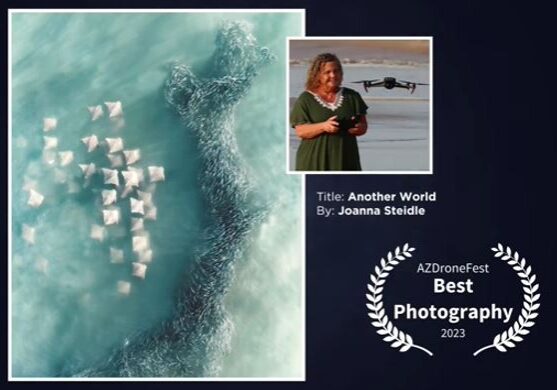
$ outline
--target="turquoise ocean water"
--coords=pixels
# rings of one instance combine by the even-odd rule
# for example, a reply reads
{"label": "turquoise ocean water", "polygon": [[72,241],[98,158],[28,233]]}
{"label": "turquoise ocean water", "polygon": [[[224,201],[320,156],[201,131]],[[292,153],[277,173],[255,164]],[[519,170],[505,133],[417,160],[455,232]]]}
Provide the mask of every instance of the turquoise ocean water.
{"label": "turquoise ocean water", "polygon": [[[301,34],[301,14],[230,13],[160,14],[20,14],[12,16],[12,149],[11,368],[13,377],[91,376],[300,376],[303,364],[302,304],[301,199],[299,177],[285,175],[285,37]],[[122,137],[126,149],[141,149],[141,159],[135,166],[146,171],[147,166],[164,166],[166,180],[151,187],[144,183],[141,188],[151,192],[157,211],[157,220],[144,222],[153,256],[144,281],[130,275],[135,257],[131,244],[129,200],[120,198],[121,222],[108,228],[103,243],[89,238],[92,224],[102,225],[101,190],[109,188],[97,173],[86,187],[78,164],[94,162],[99,168],[109,165],[101,147],[88,154],[80,139],[93,133],[100,137]],[[176,65],[187,64],[199,78],[199,88],[229,81],[243,89],[223,105],[185,119],[169,101],[165,85]],[[46,163],[43,152],[44,136],[58,137],[57,151],[74,151],[74,160],[67,166]],[[122,101],[124,120],[112,121],[105,115],[93,123],[86,108],[109,101]],[[266,46],[274,60],[254,70],[249,62],[230,64],[256,46]],[[45,197],[38,209],[28,206],[27,184]],[[123,264],[110,263],[110,246],[124,250]],[[57,117],[58,127],[47,134],[42,131],[44,117]],[[25,225],[35,230],[34,245],[23,240]],[[117,293],[118,280],[131,283],[130,295]],[[220,33],[229,21],[241,21],[240,25]],[[219,260],[219,265],[204,273],[210,259]],[[202,291],[210,316],[195,295]],[[238,223],[228,224],[230,218],[248,222],[245,229]],[[229,48],[217,62],[216,48]],[[223,144],[218,136],[228,130],[231,136]],[[210,96],[199,94],[197,102],[210,102]]]}

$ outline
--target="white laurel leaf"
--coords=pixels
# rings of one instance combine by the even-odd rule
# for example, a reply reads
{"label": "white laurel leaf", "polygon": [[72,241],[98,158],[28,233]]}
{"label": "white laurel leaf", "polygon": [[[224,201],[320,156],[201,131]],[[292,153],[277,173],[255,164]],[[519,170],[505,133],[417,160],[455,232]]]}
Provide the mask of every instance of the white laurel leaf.
{"label": "white laurel leaf", "polygon": [[375,285],[377,285],[378,280],[372,273],[370,277],[372,282]]}
{"label": "white laurel leaf", "polygon": [[490,249],[494,252],[497,252],[499,250],[497,248],[493,247]]}
{"label": "white laurel leaf", "polygon": [[497,345],[495,344],[498,344],[501,338],[501,336],[502,335],[498,334],[494,337],[493,344]]}
{"label": "white laurel leaf", "polygon": [[366,303],[366,306],[369,310],[374,311],[376,311],[377,306],[368,303],[367,305]]}
{"label": "white laurel leaf", "polygon": [[503,252],[499,252],[494,255],[494,256],[498,258],[502,256],[503,254]]}
{"label": "white laurel leaf", "polygon": [[382,268],[385,268],[386,264],[386,260],[385,262],[384,258],[381,258],[381,259],[380,263]]}
{"label": "white laurel leaf", "polygon": [[383,302],[378,302],[376,305],[376,310],[378,310],[382,309],[383,305]]}
{"label": "white laurel leaf", "polygon": [[530,333],[530,331],[526,329],[522,328],[521,328],[518,333],[522,335],[526,335]]}
{"label": "white laurel leaf", "polygon": [[498,246],[497,246],[499,250],[499,251],[503,251],[504,249],[502,244],[500,243],[498,243]]}
{"label": "white laurel leaf", "polygon": [[384,272],[380,274],[379,277],[384,279],[384,278],[388,277],[389,273],[390,272]]}
{"label": "white laurel leaf", "polygon": [[381,328],[383,327],[382,323],[378,321],[374,321],[373,323],[372,321],[372,325],[375,327]]}
{"label": "white laurel leaf", "polygon": [[521,336],[517,335],[515,335],[513,339],[513,341],[518,342],[524,341],[523,340],[523,338]]}
{"label": "white laurel leaf", "polygon": [[394,253],[395,257],[398,256],[399,252],[400,252],[400,248],[397,246],[395,249]]}
{"label": "white laurel leaf", "polygon": [[524,269],[526,262],[524,258],[523,257],[520,263],[521,267]]}
{"label": "white laurel leaf", "polygon": [[519,260],[519,256],[518,252],[515,251],[514,255],[514,259],[517,261]]}
{"label": "white laurel leaf", "polygon": [[518,322],[515,322],[513,326],[513,327],[515,331],[515,333],[517,333],[520,327]]}
{"label": "white laurel leaf", "polygon": [[529,285],[530,284],[527,280],[521,279],[521,283],[524,285]]}
{"label": "white laurel leaf", "polygon": [[382,299],[382,295],[380,294],[378,295],[376,295],[376,299],[375,302],[381,301]]}
{"label": "white laurel leaf", "polygon": [[409,335],[411,334],[406,334],[406,340],[409,345],[413,345],[413,340],[411,336]]}
{"label": "white laurel leaf", "polygon": [[405,243],[403,247],[403,251],[407,251],[409,247],[409,244],[407,243]]}
{"label": "white laurel leaf", "polygon": [[495,345],[495,348],[502,352],[506,352],[507,351],[506,348],[505,349],[502,345],[498,344],[499,345]]}
{"label": "white laurel leaf", "polygon": [[388,321],[388,317],[386,316],[384,316],[381,321],[382,322],[382,326],[385,327],[387,325]]}
{"label": "white laurel leaf", "polygon": [[384,284],[386,281],[385,279],[381,279],[377,281],[376,285],[380,286]]}
{"label": "white laurel leaf", "polygon": [[529,282],[531,284],[533,284],[534,283],[536,279],[536,275],[534,274],[530,277]]}
{"label": "white laurel leaf", "polygon": [[407,344],[405,345],[404,345],[400,348],[400,352],[404,352],[408,351],[411,347],[413,345]]}
{"label": "white laurel leaf", "polygon": [[376,331],[379,335],[384,335],[388,334],[387,330],[382,328],[381,328]]}
{"label": "white laurel leaf", "polygon": [[526,275],[530,275],[532,268],[531,266],[528,266],[526,270]]}
{"label": "white laurel leaf", "polygon": [[406,255],[406,257],[411,258],[412,256],[411,252],[410,254],[410,249],[409,251]]}
{"label": "white laurel leaf", "polygon": [[534,312],[530,314],[529,319],[533,319],[537,317],[538,317],[539,313],[535,312]]}
{"label": "white laurel leaf", "polygon": [[394,265],[398,265],[399,263],[399,261],[394,260],[392,261],[388,264]]}
{"label": "white laurel leaf", "polygon": [[378,287],[378,289],[377,287],[375,291],[376,293],[377,294],[381,294],[382,290],[383,292],[384,287]]}
{"label": "white laurel leaf", "polygon": [[528,287],[523,287],[523,291],[527,294],[532,294],[532,289],[531,289]]}
{"label": "white laurel leaf", "polygon": [[394,257],[399,260],[404,260],[404,257],[402,255],[398,255]]}
{"label": "white laurel leaf", "polygon": [[510,259],[512,257],[509,255],[504,255],[502,258],[502,260],[506,260],[505,261]]}
{"label": "white laurel leaf", "polygon": [[378,275],[376,276],[382,277],[380,276],[381,272],[381,269],[377,266],[375,266],[375,273]]}
{"label": "white laurel leaf", "polygon": [[372,295],[368,294],[366,294],[366,297],[369,301],[374,302],[374,297]]}
{"label": "white laurel leaf", "polygon": [[531,310],[533,311],[537,310],[540,306],[540,303],[535,303],[537,304],[532,305]]}
{"label": "white laurel leaf", "polygon": [[368,316],[372,319],[374,320],[378,319],[378,318],[377,314],[372,312],[368,312]]}
{"label": "white laurel leaf", "polygon": [[505,342],[505,341],[507,338],[507,332],[506,330],[502,333],[501,337],[501,341],[504,342]]}
{"label": "white laurel leaf", "polygon": [[402,342],[398,340],[394,342],[393,342],[391,346],[391,347],[396,348],[400,347],[402,344]]}
{"label": "white laurel leaf", "polygon": [[526,327],[531,327],[535,325],[535,322],[531,321],[527,321],[529,322],[525,322],[524,325]]}
{"label": "white laurel leaf", "polygon": [[509,348],[512,348],[516,346],[514,345],[516,344],[512,343],[513,342],[509,340],[505,342],[504,341],[504,345]]}
{"label": "white laurel leaf", "polygon": [[387,326],[387,329],[389,333],[392,331],[393,325],[390,321]]}
{"label": "white laurel leaf", "polygon": [[409,248],[408,251],[411,252],[415,251],[415,248],[411,247],[413,248]]}
{"label": "white laurel leaf", "polygon": [[520,278],[524,278],[527,277],[526,273],[522,272],[520,273],[518,273],[518,275]]}
{"label": "white laurel leaf", "polygon": [[532,302],[533,302],[537,301],[540,297],[540,294],[537,294],[532,297]]}
{"label": "white laurel leaf", "polygon": [[376,290],[374,286],[370,284],[367,284],[367,287],[370,292],[374,294],[376,293]]}
{"label": "white laurel leaf", "polygon": [[398,337],[401,341],[405,342],[405,336],[406,336],[404,332],[403,331],[399,331],[399,333]]}
{"label": "white laurel leaf", "polygon": [[384,269],[385,271],[389,271],[393,270],[394,267],[390,266],[386,266]]}
{"label": "white laurel leaf", "polygon": [[395,327],[394,326],[392,333],[394,336],[394,337],[398,338],[398,329]]}
{"label": "white laurel leaf", "polygon": [[384,309],[380,309],[378,313],[379,316],[381,317],[385,316],[385,311]]}
{"label": "white laurel leaf", "polygon": [[390,252],[389,251],[387,257],[388,261],[391,261],[392,259],[392,253]]}
{"label": "white laurel leaf", "polygon": [[506,253],[510,256],[512,256],[512,252],[510,247],[507,246],[506,251]]}
{"label": "white laurel leaf", "polygon": [[532,294],[536,292],[539,288],[539,284],[537,284],[533,286],[532,289]]}
{"label": "white laurel leaf", "polygon": [[522,328],[522,325],[523,327],[525,321],[524,316],[525,318],[524,310],[521,314],[521,316],[519,316],[518,320]]}
{"label": "white laurel leaf", "polygon": [[390,342],[396,340],[395,337],[389,335],[389,336],[384,337],[383,340],[387,342]]}

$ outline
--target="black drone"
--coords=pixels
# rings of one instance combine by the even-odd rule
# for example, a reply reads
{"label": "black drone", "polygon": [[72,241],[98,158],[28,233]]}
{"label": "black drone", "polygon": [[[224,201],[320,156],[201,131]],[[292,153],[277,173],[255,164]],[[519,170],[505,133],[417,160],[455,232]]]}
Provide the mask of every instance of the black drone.
{"label": "black drone", "polygon": [[365,91],[368,92],[368,88],[375,87],[384,87],[389,90],[395,88],[395,87],[408,89],[413,94],[417,85],[428,85],[430,84],[421,83],[399,80],[393,77],[386,77],[382,79],[362,80],[354,82],[352,83],[359,83],[363,84]]}

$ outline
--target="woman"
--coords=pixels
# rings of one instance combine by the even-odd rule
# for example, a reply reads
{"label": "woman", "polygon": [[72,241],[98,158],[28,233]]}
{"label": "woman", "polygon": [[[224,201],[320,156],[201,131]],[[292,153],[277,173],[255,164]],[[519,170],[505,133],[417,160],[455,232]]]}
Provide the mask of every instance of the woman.
{"label": "woman", "polygon": [[323,171],[330,170],[361,171],[360,161],[356,137],[365,134],[367,130],[366,112],[367,106],[359,94],[352,89],[341,87],[343,72],[341,63],[335,54],[325,53],[317,56],[313,61],[309,69],[306,84],[306,90],[299,97],[293,107],[290,118],[291,124],[295,129],[298,136],[302,140],[296,155],[296,170],[307,171]]}

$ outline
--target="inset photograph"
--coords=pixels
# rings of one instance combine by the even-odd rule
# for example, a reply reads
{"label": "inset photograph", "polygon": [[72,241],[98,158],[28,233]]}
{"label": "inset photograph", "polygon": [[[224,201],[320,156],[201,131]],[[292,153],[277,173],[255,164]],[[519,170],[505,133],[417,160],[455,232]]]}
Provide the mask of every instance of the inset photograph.
{"label": "inset photograph", "polygon": [[288,83],[287,94],[289,98],[287,163],[289,173],[433,174],[432,146],[432,37],[426,37],[306,37],[288,39]]}

